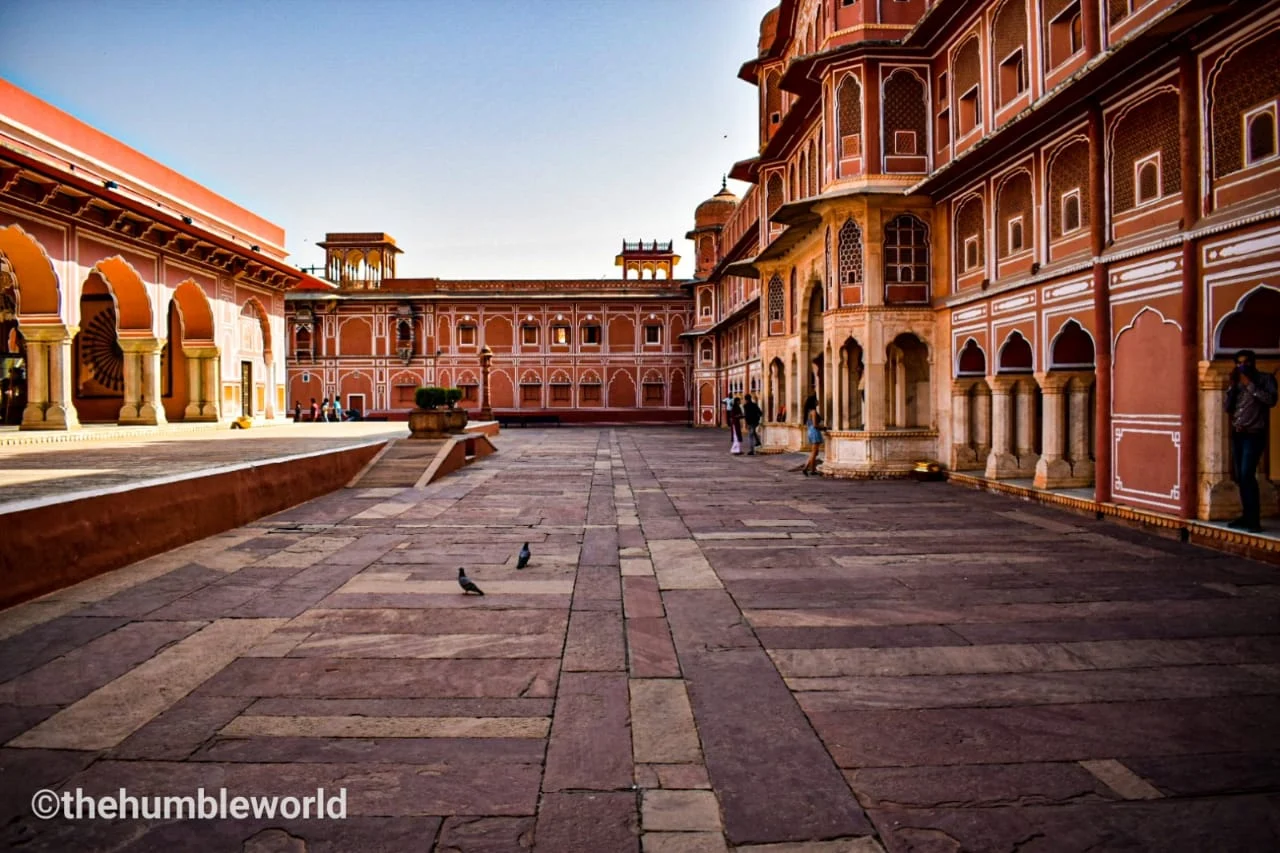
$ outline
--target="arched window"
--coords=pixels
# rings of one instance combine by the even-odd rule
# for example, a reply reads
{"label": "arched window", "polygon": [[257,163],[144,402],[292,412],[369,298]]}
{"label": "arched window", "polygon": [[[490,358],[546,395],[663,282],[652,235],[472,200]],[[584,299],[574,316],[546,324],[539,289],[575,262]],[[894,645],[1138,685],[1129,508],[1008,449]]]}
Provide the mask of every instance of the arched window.
{"label": "arched window", "polygon": [[783,323],[785,314],[784,291],[783,279],[776,273],[770,280],[768,287],[768,315],[771,323]]}
{"label": "arched window", "polygon": [[1274,105],[1247,117],[1247,140],[1246,165],[1252,165],[1275,156],[1277,152],[1276,127],[1276,117]]}
{"label": "arched window", "polygon": [[884,265],[885,301],[892,304],[927,302],[929,297],[929,241],[927,225],[912,214],[899,214],[885,226],[883,251]]}
{"label": "arched window", "polygon": [[839,155],[841,159],[857,158],[862,156],[862,107],[861,87],[857,77],[852,74],[847,74],[839,86],[837,97],[838,101],[838,119]]}
{"label": "arched window", "polygon": [[1160,178],[1158,164],[1158,158],[1151,158],[1140,162],[1135,167],[1137,171],[1136,184],[1136,204],[1140,205],[1158,199],[1160,195]]}
{"label": "arched window", "polygon": [[1074,231],[1081,227],[1081,214],[1080,193],[1078,189],[1069,192],[1062,197],[1062,232],[1066,234]]}
{"label": "arched window", "polygon": [[838,280],[841,285],[858,285],[864,281],[864,251],[862,231],[853,219],[849,217],[840,229],[838,237]]}
{"label": "arched window", "polygon": [[766,199],[766,217],[771,219],[783,203],[783,183],[781,175],[775,172],[768,180],[767,184]]}

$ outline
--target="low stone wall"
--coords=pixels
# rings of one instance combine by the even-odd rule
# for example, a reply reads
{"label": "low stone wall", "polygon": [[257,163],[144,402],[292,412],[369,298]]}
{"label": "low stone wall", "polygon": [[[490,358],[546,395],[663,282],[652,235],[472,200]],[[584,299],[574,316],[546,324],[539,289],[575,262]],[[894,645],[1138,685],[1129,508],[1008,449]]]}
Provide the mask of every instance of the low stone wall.
{"label": "low stone wall", "polygon": [[197,474],[178,480],[1,514],[0,527],[4,531],[0,554],[0,607],[6,607],[162,552],[253,521],[343,487],[384,445],[374,444],[257,464],[205,475]]}

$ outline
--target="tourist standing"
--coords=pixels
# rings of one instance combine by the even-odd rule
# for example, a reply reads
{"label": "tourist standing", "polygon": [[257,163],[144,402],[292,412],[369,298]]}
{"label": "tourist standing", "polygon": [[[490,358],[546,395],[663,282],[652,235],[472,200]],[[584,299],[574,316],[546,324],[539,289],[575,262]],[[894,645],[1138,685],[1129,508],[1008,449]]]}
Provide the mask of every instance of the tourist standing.
{"label": "tourist standing", "polygon": [[817,474],[818,455],[823,443],[823,437],[821,431],[821,418],[817,396],[811,393],[806,399],[803,408],[804,415],[803,419],[806,429],[806,437],[810,447],[810,454],[802,470],[805,476]]}
{"label": "tourist standing", "polygon": [[329,422],[330,408],[330,402],[328,397],[324,397],[321,404],[321,416],[323,422]]}
{"label": "tourist standing", "polygon": [[294,420],[295,424],[301,422],[302,412],[302,406],[301,401],[295,399],[294,416]]}
{"label": "tourist standing", "polygon": [[1226,393],[1225,409],[1230,416],[1233,474],[1238,486],[1242,508],[1242,515],[1227,526],[1249,532],[1261,532],[1261,513],[1259,489],[1256,477],[1257,468],[1267,444],[1269,411],[1277,403],[1277,382],[1273,375],[1260,372],[1256,366],[1256,354],[1250,350],[1242,350],[1236,356],[1236,366],[1231,375],[1231,383]]}
{"label": "tourist standing", "polygon": [[728,419],[732,437],[731,454],[738,455],[742,453],[741,443],[742,439],[743,409],[739,398],[734,397],[729,408]]}
{"label": "tourist standing", "polygon": [[758,429],[762,419],[763,413],[761,409],[750,394],[746,394],[743,414],[746,430],[747,455],[755,455],[755,450],[760,444]]}
{"label": "tourist standing", "polygon": [[319,404],[315,398],[311,398],[310,405],[310,418],[313,423],[319,420]]}

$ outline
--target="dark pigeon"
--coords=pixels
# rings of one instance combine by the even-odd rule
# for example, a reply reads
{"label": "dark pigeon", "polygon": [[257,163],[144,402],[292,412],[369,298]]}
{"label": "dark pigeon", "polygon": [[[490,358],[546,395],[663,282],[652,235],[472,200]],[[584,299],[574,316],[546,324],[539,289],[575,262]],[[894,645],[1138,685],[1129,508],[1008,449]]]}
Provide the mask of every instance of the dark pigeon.
{"label": "dark pigeon", "polygon": [[464,594],[475,593],[482,596],[484,595],[483,591],[466,576],[464,568],[460,567],[458,571],[458,581],[464,592]]}
{"label": "dark pigeon", "polygon": [[528,565],[531,555],[528,543],[525,542],[518,554],[518,562],[516,568],[519,569],[523,569]]}

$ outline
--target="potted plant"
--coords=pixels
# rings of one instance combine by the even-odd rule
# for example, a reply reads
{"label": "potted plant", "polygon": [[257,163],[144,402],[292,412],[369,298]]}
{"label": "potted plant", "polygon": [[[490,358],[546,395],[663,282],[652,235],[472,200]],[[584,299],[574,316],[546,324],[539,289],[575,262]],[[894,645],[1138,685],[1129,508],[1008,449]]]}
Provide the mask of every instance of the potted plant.
{"label": "potted plant", "polygon": [[462,400],[463,396],[462,390],[456,386],[445,389],[446,399],[446,403],[449,409],[455,409],[458,402]]}
{"label": "potted plant", "polygon": [[[422,386],[415,390],[415,401],[417,408],[410,411],[409,420],[412,439],[437,439],[462,432],[468,419],[465,410],[453,409],[450,403],[462,398],[459,389],[447,389],[435,386]],[[458,396],[451,401],[452,391],[458,391]]]}

